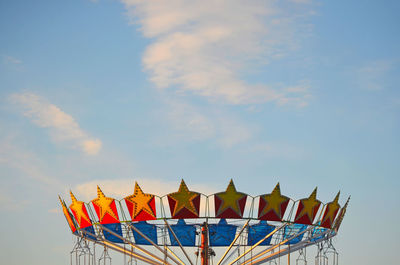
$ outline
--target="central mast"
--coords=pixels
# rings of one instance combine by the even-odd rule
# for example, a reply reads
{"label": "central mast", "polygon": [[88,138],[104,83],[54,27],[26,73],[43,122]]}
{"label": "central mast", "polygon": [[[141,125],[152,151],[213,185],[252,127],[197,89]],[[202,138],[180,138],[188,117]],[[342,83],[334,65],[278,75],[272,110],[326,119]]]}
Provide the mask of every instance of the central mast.
{"label": "central mast", "polygon": [[208,232],[208,226],[206,222],[204,222],[201,228],[201,265],[207,265],[209,264],[208,259],[209,261],[209,251]]}

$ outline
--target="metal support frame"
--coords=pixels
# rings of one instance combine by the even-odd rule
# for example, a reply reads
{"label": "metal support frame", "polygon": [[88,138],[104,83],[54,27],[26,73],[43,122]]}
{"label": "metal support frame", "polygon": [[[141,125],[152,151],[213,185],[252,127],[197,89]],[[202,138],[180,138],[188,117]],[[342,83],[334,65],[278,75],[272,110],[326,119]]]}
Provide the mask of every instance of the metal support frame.
{"label": "metal support frame", "polygon": [[299,254],[296,260],[296,265],[307,265],[306,248],[301,248],[303,249],[299,249]]}
{"label": "metal support frame", "polygon": [[268,234],[263,238],[260,240],[249,249],[242,254],[230,263],[228,264],[231,265],[242,258],[244,256],[267,239],[272,236],[278,231],[282,229],[284,227],[288,225],[286,224],[284,224],[279,227],[275,228],[273,231]]}
{"label": "metal support frame", "polygon": [[220,265],[223,261],[226,256],[232,247],[236,242],[237,240],[243,232],[244,230],[248,225],[250,221],[250,219],[248,219],[239,232],[231,243],[229,247],[227,248],[225,252],[220,259],[217,264],[218,265]]}
{"label": "metal support frame", "polygon": [[[71,252],[70,253],[70,264],[73,265],[73,256],[75,256],[75,265],[94,265],[95,261],[95,258],[94,253],[91,252],[88,242],[83,238],[79,237],[77,237],[77,241],[74,246]],[[81,264],[81,259],[83,256],[83,264]]]}
{"label": "metal support frame", "polygon": [[[108,248],[105,246],[104,245],[104,249],[98,261],[98,264],[101,265],[111,265],[111,258],[108,252]],[[109,260],[109,264],[108,262]],[[104,262],[101,262],[102,261]]]}
{"label": "metal support frame", "polygon": [[[282,245],[305,232],[310,231],[312,227],[299,233],[279,243],[279,244],[265,250],[259,253],[251,259],[245,262],[239,264],[241,265],[245,265],[249,263],[250,261],[252,265],[254,265],[261,264],[266,262],[288,254],[289,251],[292,252],[299,250],[326,240],[327,240],[327,238],[321,238],[317,240],[313,241],[312,240],[321,236],[328,235],[328,238],[329,238],[335,235],[329,235],[329,231],[322,233],[293,245],[290,248],[280,249],[281,244]],[[263,255],[278,247],[279,247],[279,251],[275,253],[273,253],[265,257],[261,258]]]}
{"label": "metal support frame", "polygon": [[328,240],[323,241],[317,245],[318,249],[317,254],[315,258],[315,265],[328,265],[329,263],[329,256],[332,256],[332,265],[338,265],[338,253],[334,247],[332,243],[332,238],[326,239]]}
{"label": "metal support frame", "polygon": [[177,261],[174,257],[171,256],[160,247],[138,229],[131,224],[128,224],[129,227],[134,230],[147,241],[151,244],[158,250],[169,257],[169,258],[177,264],[181,264],[182,262]]}
{"label": "metal support frame", "polygon": [[[124,243],[128,244],[133,247],[141,251],[155,259],[167,265],[172,265],[163,259],[142,248],[135,244],[131,241],[126,239],[113,231],[104,226],[100,224],[99,223],[100,228],[117,237],[123,241]],[[178,262],[177,264],[179,264]]]}
{"label": "metal support frame", "polygon": [[[91,233],[86,231],[82,231],[82,234],[76,234],[76,236],[103,246],[109,247],[109,248],[114,250],[123,254],[125,254],[138,259],[152,265],[162,265],[162,263],[160,263],[140,254],[127,250],[124,248],[110,241],[97,236]],[[96,238],[96,240],[90,238],[87,236],[90,236]]]}
{"label": "metal support frame", "polygon": [[181,243],[172,229],[166,219],[164,219],[164,221],[167,226],[169,230],[170,231],[177,242],[182,251],[191,265],[193,265],[193,263],[187,253],[183,247]]}

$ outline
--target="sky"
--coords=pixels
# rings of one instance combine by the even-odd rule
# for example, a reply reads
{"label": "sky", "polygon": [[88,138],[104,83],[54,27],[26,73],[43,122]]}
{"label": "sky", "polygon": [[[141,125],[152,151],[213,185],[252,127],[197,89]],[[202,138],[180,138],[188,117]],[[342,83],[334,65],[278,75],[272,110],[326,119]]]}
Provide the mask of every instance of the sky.
{"label": "sky", "polygon": [[120,199],[132,192],[136,180],[144,191],[163,195],[177,190],[182,177],[190,189],[208,194],[224,190],[232,177],[238,190],[254,196],[269,193],[279,181],[283,195],[296,199],[307,197],[317,185],[319,200],[330,202],[339,190],[341,206],[351,194],[351,200],[340,231],[334,242],[340,254],[340,265],[398,264],[399,230],[394,226],[399,219],[400,125],[400,43],[399,1],[233,0],[158,1],[154,0],[97,0],[45,1],[1,0],[0,5],[0,203],[2,235],[0,239],[0,260],[6,264],[69,264],[69,253],[73,245],[73,238],[62,214],[57,196],[61,195],[69,205],[69,190],[73,190],[78,199],[89,201],[96,197],[96,185],[100,185],[105,194]]}

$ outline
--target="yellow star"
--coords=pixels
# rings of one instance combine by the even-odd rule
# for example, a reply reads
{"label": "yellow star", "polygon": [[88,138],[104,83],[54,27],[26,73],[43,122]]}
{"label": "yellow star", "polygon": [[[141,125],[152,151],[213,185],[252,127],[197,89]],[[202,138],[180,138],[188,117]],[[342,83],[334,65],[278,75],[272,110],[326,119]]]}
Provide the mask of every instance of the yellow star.
{"label": "yellow star", "polygon": [[261,216],[265,215],[265,214],[271,210],[272,210],[280,217],[278,218],[282,218],[281,207],[280,207],[282,203],[286,202],[289,198],[285,196],[282,196],[280,191],[280,187],[279,183],[278,183],[270,194],[267,194],[261,197],[265,200],[266,204],[260,215]]}
{"label": "yellow star", "polygon": [[221,214],[223,212],[227,209],[230,208],[236,212],[234,213],[236,213],[241,216],[242,214],[240,210],[239,204],[239,200],[243,198],[246,194],[238,192],[237,192],[233,182],[233,180],[231,180],[225,192],[221,192],[214,195],[221,199],[222,203],[222,204],[219,208],[217,215]]}
{"label": "yellow star", "polygon": [[110,214],[111,216],[117,220],[118,220],[118,218],[110,207],[114,199],[107,197],[104,194],[99,187],[98,185],[97,188],[98,197],[91,202],[99,207],[99,220],[101,223],[106,213]]}
{"label": "yellow star", "polygon": [[314,189],[314,190],[308,198],[304,199],[301,200],[301,201],[303,205],[304,206],[297,219],[301,218],[302,216],[307,215],[311,221],[312,223],[314,215],[313,210],[314,212],[314,207],[318,206],[320,203],[320,201],[316,199],[317,188]]}
{"label": "yellow star", "polygon": [[154,197],[154,195],[148,194],[143,193],[143,192],[139,185],[135,181],[135,187],[133,195],[131,195],[125,198],[125,200],[127,200],[131,202],[135,205],[134,210],[132,214],[132,219],[136,218],[137,215],[143,210],[153,217],[156,217],[154,213],[149,204],[149,203]]}
{"label": "yellow star", "polygon": [[75,213],[76,221],[78,222],[79,226],[81,226],[82,218],[88,222],[90,225],[91,223],[91,221],[83,210],[84,208],[84,202],[80,201],[78,201],[72,192],[73,191],[70,191],[71,201],[72,199],[72,204],[70,205],[70,209]]}
{"label": "yellow star", "polygon": [[340,206],[338,202],[340,193],[340,191],[339,191],[334,200],[326,205],[328,210],[323,221],[321,222],[323,223],[327,220],[329,219],[331,224],[333,221],[334,215],[336,211],[340,208]]}
{"label": "yellow star", "polygon": [[189,190],[184,181],[182,179],[178,192],[172,193],[168,195],[171,198],[176,202],[172,215],[173,216],[175,216],[178,212],[184,208],[185,208],[197,216],[199,214],[198,213],[193,202],[193,201],[198,195],[198,193],[189,191]]}

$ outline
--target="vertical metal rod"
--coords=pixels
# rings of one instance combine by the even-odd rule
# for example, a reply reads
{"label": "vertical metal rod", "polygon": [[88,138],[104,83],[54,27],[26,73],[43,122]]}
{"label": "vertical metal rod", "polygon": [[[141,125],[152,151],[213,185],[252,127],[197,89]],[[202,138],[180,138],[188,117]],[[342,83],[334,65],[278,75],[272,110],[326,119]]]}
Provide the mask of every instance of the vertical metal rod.
{"label": "vertical metal rod", "polygon": [[201,252],[201,265],[208,265],[209,252],[208,239],[208,229],[207,224],[208,223],[204,222],[201,228],[201,248],[200,246]]}

